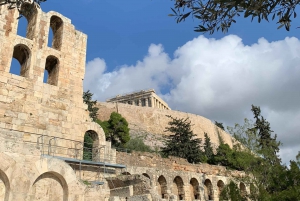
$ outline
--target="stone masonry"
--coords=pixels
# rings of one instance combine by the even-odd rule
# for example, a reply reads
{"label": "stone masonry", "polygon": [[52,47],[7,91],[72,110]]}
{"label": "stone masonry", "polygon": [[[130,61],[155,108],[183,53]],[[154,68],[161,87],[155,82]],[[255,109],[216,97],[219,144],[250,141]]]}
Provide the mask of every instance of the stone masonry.
{"label": "stone masonry", "polygon": [[[82,144],[86,131],[94,132],[97,143],[94,147],[103,147],[99,157],[103,159],[105,154],[107,162],[114,163],[114,151],[107,146],[103,129],[97,124],[91,121],[85,104],[82,99],[86,57],[86,48],[87,36],[76,29],[69,19],[56,12],[51,11],[47,13],[42,12],[38,5],[29,3],[22,4],[21,10],[30,8],[32,12],[25,12],[24,16],[28,21],[26,37],[17,36],[18,20],[19,12],[15,9],[9,10],[6,5],[0,7],[0,138],[0,145],[1,149],[0,160],[0,201],[25,201],[34,200],[45,201],[70,200],[83,201],[94,190],[86,191],[87,187],[78,180],[75,173],[69,165],[60,160],[52,158],[41,158],[41,153],[71,158],[75,156],[82,156]],[[92,193],[96,200],[105,200],[108,187],[104,186]],[[19,75],[11,74],[11,68],[16,67],[11,65],[13,57],[20,63]],[[49,33],[51,29],[53,34],[52,46],[48,48]],[[42,83],[46,72],[48,76],[47,83]],[[41,144],[50,146],[42,148]],[[48,189],[53,185],[53,190]]]}

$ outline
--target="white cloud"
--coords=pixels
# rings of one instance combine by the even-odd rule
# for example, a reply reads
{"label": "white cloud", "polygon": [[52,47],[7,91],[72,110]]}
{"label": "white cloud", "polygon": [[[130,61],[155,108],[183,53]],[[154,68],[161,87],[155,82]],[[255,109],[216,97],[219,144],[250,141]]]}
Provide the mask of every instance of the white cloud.
{"label": "white cloud", "polygon": [[244,45],[239,37],[231,35],[218,40],[210,39],[200,36],[188,42],[176,50],[172,59],[165,53],[162,46],[151,44],[147,54],[142,60],[131,66],[123,65],[110,72],[105,72],[106,66],[102,59],[97,58],[87,63],[86,75],[84,85],[85,89],[90,89],[98,100],[103,101],[107,98],[120,94],[143,89],[154,88],[157,93],[168,91],[162,95],[173,109],[194,113],[215,120],[223,122],[227,125],[232,125],[237,122],[241,123],[244,117],[253,118],[250,109],[252,104],[261,106],[263,114],[270,122],[273,130],[278,134],[278,138],[284,143],[282,148],[281,155],[286,154],[290,158],[284,157],[284,162],[294,158],[300,148],[300,140],[299,136],[300,126],[298,122],[300,115],[299,105],[300,99],[300,65],[300,41],[296,38],[287,38],[281,41],[269,42],[262,38],[256,43],[249,46]]}

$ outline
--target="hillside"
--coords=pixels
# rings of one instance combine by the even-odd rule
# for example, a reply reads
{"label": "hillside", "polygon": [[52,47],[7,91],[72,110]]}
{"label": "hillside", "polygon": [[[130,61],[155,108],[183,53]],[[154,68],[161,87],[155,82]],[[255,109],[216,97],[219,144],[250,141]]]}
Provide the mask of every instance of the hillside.
{"label": "hillside", "polygon": [[192,128],[195,134],[200,138],[204,139],[204,132],[209,133],[208,134],[211,139],[211,141],[215,147],[219,144],[219,139],[218,132],[225,142],[232,147],[232,138],[229,134],[215,126],[213,122],[210,120],[201,116],[189,113],[182,112],[170,110],[156,109],[158,108],[143,107],[120,103],[116,104],[114,103],[110,103],[98,102],[96,107],[99,107],[98,118],[103,121],[109,119],[111,113],[115,111],[121,114],[128,122],[131,136],[144,136],[147,144],[153,147],[162,145],[161,140],[163,136],[168,135],[168,133],[164,132],[165,128],[170,120],[166,115],[170,115],[174,117],[181,118],[186,118],[188,117],[191,121]]}

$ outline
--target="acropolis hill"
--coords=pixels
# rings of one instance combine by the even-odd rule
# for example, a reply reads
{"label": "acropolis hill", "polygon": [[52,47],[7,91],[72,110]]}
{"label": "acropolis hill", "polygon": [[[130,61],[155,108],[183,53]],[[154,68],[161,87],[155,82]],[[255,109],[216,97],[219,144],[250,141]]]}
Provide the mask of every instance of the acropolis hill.
{"label": "acropolis hill", "polygon": [[[30,8],[31,12],[24,15],[28,22],[26,36],[17,35],[19,13],[17,9],[8,9],[7,5],[0,6],[0,159],[0,201],[177,201],[181,200],[188,201],[219,200],[220,192],[231,180],[235,181],[243,192],[249,192],[249,184],[238,179],[244,176],[243,172],[229,170],[225,167],[205,164],[190,164],[184,159],[172,157],[163,159],[158,155],[150,153],[135,153],[117,152],[105,138],[105,134],[100,125],[92,121],[87,110],[87,105],[83,103],[83,80],[85,73],[87,35],[75,29],[70,19],[57,12],[51,11],[46,13],[41,10],[39,6],[28,0],[20,6],[20,10]],[[201,138],[206,131],[211,137],[213,142],[218,144],[217,134],[219,131],[225,142],[231,144],[230,136],[224,132],[217,129],[208,119],[195,115],[168,110],[163,104],[156,108],[110,103],[100,103],[99,115],[103,119],[107,119],[111,111],[119,111],[130,123],[131,128],[155,134],[163,134],[163,129],[167,121],[165,113],[179,117],[190,117],[195,133]],[[87,134],[94,141],[87,145],[84,139]],[[19,66],[12,66],[13,58],[18,62]],[[18,73],[14,74],[11,68],[17,68]],[[90,154],[91,158],[85,159],[86,153]],[[53,38],[48,37],[51,30],[53,34]]]}
{"label": "acropolis hill", "polygon": [[117,112],[121,114],[128,122],[130,130],[130,134],[134,136],[146,136],[146,141],[145,143],[151,146],[155,146],[156,145],[161,146],[161,136],[169,134],[164,131],[170,120],[166,115],[171,115],[172,117],[183,118],[183,119],[188,118],[191,122],[193,132],[200,138],[204,140],[204,133],[207,133],[211,139],[212,144],[216,147],[219,145],[219,137],[222,137],[225,143],[226,143],[232,147],[232,137],[227,133],[218,127],[210,120],[201,116],[189,113],[172,110],[167,110],[163,108],[147,107],[140,106],[122,103],[116,103],[98,102],[97,106],[101,112],[98,113],[98,118],[103,121],[104,120],[108,120],[112,112]]}

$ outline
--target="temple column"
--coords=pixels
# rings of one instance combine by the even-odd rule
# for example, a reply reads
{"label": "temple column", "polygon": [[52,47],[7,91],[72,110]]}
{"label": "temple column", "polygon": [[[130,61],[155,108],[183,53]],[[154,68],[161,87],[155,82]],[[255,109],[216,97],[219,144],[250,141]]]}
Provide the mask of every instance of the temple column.
{"label": "temple column", "polygon": [[141,106],[142,106],[142,103],[141,99],[138,99],[138,105]]}
{"label": "temple column", "polygon": [[149,97],[145,98],[145,107],[149,107],[148,102],[148,98]]}

